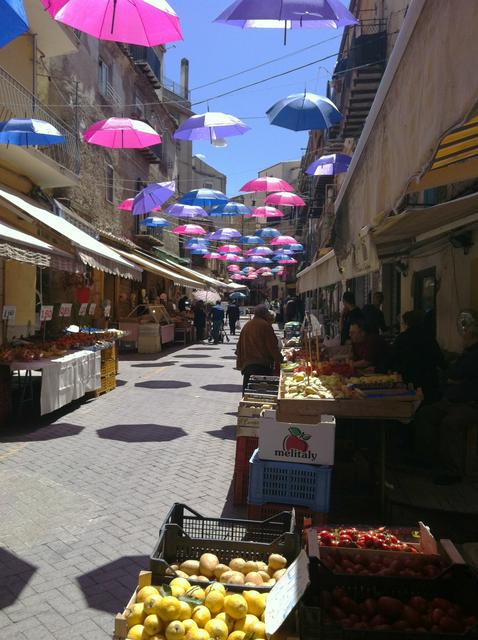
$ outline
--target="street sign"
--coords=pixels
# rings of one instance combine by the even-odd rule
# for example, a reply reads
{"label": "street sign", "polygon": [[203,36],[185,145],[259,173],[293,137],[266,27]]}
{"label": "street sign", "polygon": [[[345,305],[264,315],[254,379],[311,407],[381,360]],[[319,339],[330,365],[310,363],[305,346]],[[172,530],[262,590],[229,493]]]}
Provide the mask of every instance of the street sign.
{"label": "street sign", "polygon": [[52,319],[53,315],[53,309],[54,309],[53,305],[42,305],[40,311],[40,321],[43,322],[49,321]]}
{"label": "street sign", "polygon": [[2,319],[11,322],[12,324],[15,322],[16,316],[16,306],[14,305],[4,305],[3,308],[2,315]]}
{"label": "street sign", "polygon": [[70,303],[62,303],[60,307],[59,314],[60,317],[69,318],[71,315],[72,308],[72,304]]}

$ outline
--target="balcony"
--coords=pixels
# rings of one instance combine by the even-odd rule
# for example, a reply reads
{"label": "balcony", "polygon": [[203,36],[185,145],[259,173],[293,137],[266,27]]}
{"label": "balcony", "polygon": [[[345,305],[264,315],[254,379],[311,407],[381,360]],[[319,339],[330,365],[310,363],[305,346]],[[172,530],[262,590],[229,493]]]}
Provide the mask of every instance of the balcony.
{"label": "balcony", "polygon": [[11,170],[26,176],[40,187],[49,188],[72,186],[76,186],[79,180],[80,164],[79,139],[75,132],[51,111],[41,105],[37,98],[0,67],[0,120],[4,121],[14,117],[31,118],[47,121],[57,128],[66,140],[61,144],[42,147],[24,147],[13,145],[0,145],[0,161],[2,165]]}
{"label": "balcony", "polygon": [[139,151],[144,158],[151,164],[164,164],[164,153],[162,144],[152,146],[139,149]]}
{"label": "balcony", "polygon": [[161,60],[154,48],[146,47],[144,46],[128,45],[129,55],[140,70],[144,73],[155,89],[161,89]]}
{"label": "balcony", "polygon": [[191,111],[190,98],[190,91],[186,92],[184,87],[177,82],[163,76],[162,83],[162,98],[164,102],[173,103],[189,112]]}

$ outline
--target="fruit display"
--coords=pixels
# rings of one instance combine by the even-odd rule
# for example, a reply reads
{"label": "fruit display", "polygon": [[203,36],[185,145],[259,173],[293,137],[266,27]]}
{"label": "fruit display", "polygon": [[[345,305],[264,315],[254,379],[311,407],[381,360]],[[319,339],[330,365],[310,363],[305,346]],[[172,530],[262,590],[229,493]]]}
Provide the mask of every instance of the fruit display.
{"label": "fruit display", "polygon": [[385,388],[394,387],[403,383],[400,374],[394,373],[390,374],[374,374],[356,377],[350,376],[349,383],[362,389]]}
{"label": "fruit display", "polygon": [[341,376],[336,375],[324,376],[317,376],[315,372],[299,371],[284,378],[284,399],[298,399],[302,398],[313,399],[330,399],[356,397],[357,393],[350,387],[345,384]]}
{"label": "fruit display", "polygon": [[318,541],[321,546],[358,548],[391,551],[398,551],[412,553],[420,553],[420,549],[418,545],[414,543],[406,542],[401,541],[393,532],[384,527],[365,529],[350,527],[341,527],[334,529],[325,529],[318,531],[317,535]]}
{"label": "fruit display", "polygon": [[183,578],[187,580],[209,583],[212,579],[226,585],[242,585],[250,587],[272,587],[283,575],[287,566],[287,559],[279,554],[270,554],[267,563],[260,560],[246,560],[242,558],[234,558],[227,564],[221,563],[218,557],[211,553],[205,553],[197,560],[187,560],[179,564],[171,565],[165,574]]}

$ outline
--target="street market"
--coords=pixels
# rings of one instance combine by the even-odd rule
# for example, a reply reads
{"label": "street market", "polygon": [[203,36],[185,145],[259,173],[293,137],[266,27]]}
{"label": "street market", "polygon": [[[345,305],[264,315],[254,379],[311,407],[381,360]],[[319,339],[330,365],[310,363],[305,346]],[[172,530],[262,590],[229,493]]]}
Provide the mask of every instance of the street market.
{"label": "street market", "polygon": [[478,75],[470,72],[470,62],[478,56],[478,2],[467,0],[213,0],[206,4],[175,0],[53,0],[0,0],[0,567],[0,638],[16,640],[411,640],[418,638],[478,638]]}

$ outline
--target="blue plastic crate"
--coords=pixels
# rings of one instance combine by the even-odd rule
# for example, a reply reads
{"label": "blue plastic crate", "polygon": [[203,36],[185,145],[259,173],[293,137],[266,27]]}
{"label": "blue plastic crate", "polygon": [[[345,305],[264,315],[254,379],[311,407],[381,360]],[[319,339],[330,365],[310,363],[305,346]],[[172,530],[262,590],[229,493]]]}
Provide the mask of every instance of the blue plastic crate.
{"label": "blue plastic crate", "polygon": [[249,489],[248,500],[249,504],[261,505],[265,503],[280,503],[307,507],[314,511],[325,513],[329,512],[330,498],[330,491],[332,467],[300,464],[288,462],[278,462],[259,459],[257,448],[250,459]]}

